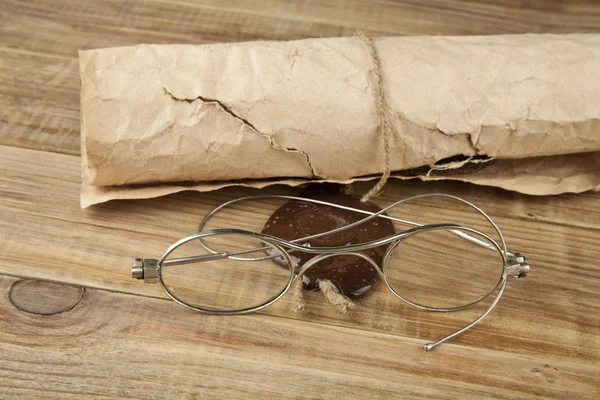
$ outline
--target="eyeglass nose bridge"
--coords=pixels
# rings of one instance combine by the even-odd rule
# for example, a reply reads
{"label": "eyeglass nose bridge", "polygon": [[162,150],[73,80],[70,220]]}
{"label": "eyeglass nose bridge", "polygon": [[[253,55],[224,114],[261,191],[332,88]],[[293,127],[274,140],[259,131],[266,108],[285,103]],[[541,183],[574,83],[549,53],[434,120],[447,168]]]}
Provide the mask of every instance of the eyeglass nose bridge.
{"label": "eyeglass nose bridge", "polygon": [[332,257],[345,255],[348,256],[355,256],[360,258],[368,262],[377,272],[379,276],[382,280],[386,279],[381,269],[378,265],[372,258],[361,252],[355,251],[357,252],[336,252],[321,254],[314,257],[304,263],[300,270],[296,273],[295,279],[301,279],[304,274],[312,267],[319,263],[319,262]]}

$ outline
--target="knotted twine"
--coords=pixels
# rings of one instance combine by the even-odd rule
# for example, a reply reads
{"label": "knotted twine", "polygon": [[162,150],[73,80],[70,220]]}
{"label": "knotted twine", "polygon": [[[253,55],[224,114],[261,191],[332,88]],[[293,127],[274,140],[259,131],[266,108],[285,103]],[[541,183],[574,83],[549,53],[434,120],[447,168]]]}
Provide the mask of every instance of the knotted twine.
{"label": "knotted twine", "polygon": [[[364,32],[359,31],[354,35],[364,43],[372,63],[372,70],[375,80],[376,109],[379,125],[379,129],[384,145],[384,171],[378,182],[361,198],[361,202],[367,202],[373,197],[379,194],[389,178],[391,169],[390,160],[390,145],[391,127],[387,115],[387,110],[388,106],[383,89],[380,61],[372,39],[364,34]],[[344,314],[348,314],[351,309],[355,306],[351,299],[338,292],[337,288],[328,280],[319,280],[319,288],[328,302],[334,305],[338,310]],[[300,279],[296,279],[292,288],[292,294],[295,299],[294,304],[294,308],[296,312],[300,312],[304,310],[305,304],[302,294],[302,283]]]}
{"label": "knotted twine", "polygon": [[375,80],[376,111],[378,116],[379,128],[384,146],[384,172],[377,183],[361,199],[362,202],[367,202],[372,197],[378,195],[386,183],[390,175],[391,166],[390,163],[390,144],[391,128],[387,114],[388,105],[384,93],[384,88],[382,83],[382,79],[380,61],[372,39],[360,31],[354,35],[358,38],[365,44],[372,64],[372,70]]}

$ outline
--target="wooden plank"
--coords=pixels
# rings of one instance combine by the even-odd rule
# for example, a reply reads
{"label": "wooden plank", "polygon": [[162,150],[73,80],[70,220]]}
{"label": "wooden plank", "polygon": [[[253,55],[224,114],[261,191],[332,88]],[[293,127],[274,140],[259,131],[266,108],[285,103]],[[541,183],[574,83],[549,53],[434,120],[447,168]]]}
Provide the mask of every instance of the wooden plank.
{"label": "wooden plank", "polygon": [[573,356],[555,357],[550,354],[532,354],[525,350],[510,354],[494,350],[475,350],[463,346],[449,345],[427,354],[420,347],[420,341],[385,334],[259,315],[228,317],[200,316],[161,300],[88,289],[81,301],[69,311],[43,316],[20,311],[9,302],[7,293],[17,279],[0,276],[0,398],[45,399],[116,398],[162,399],[166,398],[289,399],[309,398],[332,399],[442,398],[449,399],[476,398],[596,398],[600,389],[597,378],[600,369],[597,362],[574,361]]}
{"label": "wooden plank", "polygon": [[[212,0],[200,2],[185,0],[170,1],[162,0],[129,2],[125,5],[116,0],[86,1],[64,1],[59,4],[51,0],[45,0],[32,3],[5,0],[3,9],[15,11],[6,15],[6,24],[2,30],[8,34],[4,39],[7,43],[64,55],[73,55],[66,50],[74,47],[117,45],[144,42],[167,43],[177,42],[193,43],[211,41],[235,41],[253,39],[285,39],[347,35],[359,29],[375,34],[400,35],[404,34],[439,35],[550,32],[597,32],[600,15],[597,5],[588,1],[558,1],[554,2],[517,0],[513,1],[499,0],[483,2],[463,1],[459,3],[442,0],[421,3],[408,0],[391,2],[381,1],[367,6],[360,0],[324,2],[313,0],[283,3],[273,0],[258,2],[248,1],[224,1]],[[22,39],[34,34],[41,41],[30,44]],[[58,40],[73,32],[68,41]]]}
{"label": "wooden plank", "polygon": [[0,50],[1,67],[0,74],[0,144],[72,154],[79,154],[79,73],[77,59],[70,57],[59,57],[4,48]]}
{"label": "wooden plank", "polygon": [[0,5],[2,23],[0,27],[0,56],[3,62],[0,68],[0,144],[75,154],[79,153],[79,130],[77,53],[78,49],[129,45],[141,43],[200,43],[266,39],[283,40],[316,37],[352,35],[358,29],[373,35],[438,35],[543,32],[600,32],[600,7],[588,1],[535,2],[522,0],[466,1],[458,3],[445,0],[418,2],[407,0],[392,2],[381,1],[367,4],[360,0],[324,2],[315,0],[297,2],[255,1],[169,1],[165,0],[121,2],[117,0],[53,1],[22,2],[13,0],[1,0]]}
{"label": "wooden plank", "polygon": [[[0,337],[0,398],[325,398],[595,398],[599,396],[600,321],[598,283],[600,276],[600,202],[598,193],[544,197],[532,197],[459,183],[390,183],[377,202],[384,206],[401,197],[428,192],[445,192],[467,198],[488,211],[504,231],[510,248],[525,252],[534,270],[527,279],[509,282],[505,296],[489,318],[468,333],[426,354],[420,346],[449,333],[474,319],[484,308],[442,315],[418,311],[400,303],[380,285],[359,303],[352,316],[341,315],[317,293],[306,293],[307,311],[300,315],[291,311],[294,299],[290,294],[260,313],[242,317],[207,317],[190,312],[167,300],[157,285],[145,285],[128,277],[132,256],[157,257],[172,241],[194,230],[201,215],[225,200],[260,192],[233,188],[207,194],[185,193],[155,200],[115,202],[84,210],[78,209],[79,157],[0,146],[0,275]],[[600,32],[600,6],[584,0],[550,2],[517,0],[416,2],[412,0],[365,2],[359,0],[286,2],[161,0],[35,1],[0,0],[0,144],[72,154],[79,153],[77,49],[143,43],[196,43],[350,35],[358,29],[373,35],[422,34],[476,34],[534,32]],[[425,222],[461,222],[481,228],[481,222],[463,209],[422,200],[404,206],[395,213]],[[239,205],[213,223],[260,230],[275,202]],[[299,190],[275,186],[259,193],[297,194]],[[437,253],[422,256],[424,266],[441,259]],[[41,278],[49,281],[22,282],[13,286],[19,277]],[[427,285],[423,274],[410,277],[413,283]],[[68,287],[64,283],[83,285],[85,289]],[[355,187],[360,194],[368,184]]]}
{"label": "wooden plank", "polygon": [[[259,192],[251,189],[235,188],[205,194],[185,193],[152,200],[113,202],[84,210],[78,207],[79,175],[79,157],[8,147],[0,147],[0,174],[0,273],[21,277],[33,277],[146,296],[164,298],[165,294],[155,285],[146,285],[129,278],[131,259],[136,256],[157,257],[175,240],[195,230],[199,220],[209,210],[226,200]],[[381,201],[383,205],[406,195],[442,190],[471,199],[491,214],[503,229],[510,247],[524,251],[533,267],[533,273],[527,279],[511,281],[498,309],[476,329],[456,339],[457,343],[496,350],[537,352],[551,355],[572,356],[587,360],[598,359],[600,346],[597,330],[600,326],[600,295],[597,290],[600,268],[596,261],[600,256],[599,226],[592,223],[599,213],[598,193],[581,196],[556,196],[543,199],[513,195],[468,185],[390,183]],[[436,339],[466,324],[482,311],[481,306],[469,311],[441,315],[419,311],[402,304],[381,286],[360,302],[357,311],[349,317],[339,314],[316,293],[307,293],[307,313],[301,314],[292,313],[293,298],[288,296],[263,311],[267,314],[351,327],[422,339]],[[261,206],[247,205],[234,209],[235,220],[230,215],[223,220],[226,226],[259,230],[269,215],[269,202]],[[406,216],[453,220],[462,218],[476,226],[480,224],[463,212],[419,204],[408,209]],[[550,222],[523,218],[529,203],[534,204]],[[276,187],[259,193],[297,193],[298,189]],[[570,203],[573,210],[561,214],[561,205]],[[578,217],[575,204],[589,212]],[[426,253],[422,263],[428,265]],[[514,207],[507,207],[508,198]]]}

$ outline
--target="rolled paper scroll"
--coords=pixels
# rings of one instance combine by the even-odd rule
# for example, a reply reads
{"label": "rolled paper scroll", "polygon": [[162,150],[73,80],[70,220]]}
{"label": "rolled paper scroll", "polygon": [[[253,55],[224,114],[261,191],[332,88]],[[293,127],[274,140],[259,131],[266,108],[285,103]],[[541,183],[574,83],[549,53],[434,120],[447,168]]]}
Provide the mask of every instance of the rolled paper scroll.
{"label": "rolled paper scroll", "polygon": [[[431,179],[456,179],[540,195],[600,188],[600,34],[574,34],[566,35],[522,35],[443,37],[373,37],[373,53],[360,37],[310,39],[285,42],[268,41],[201,45],[146,45],[80,51],[82,156],[83,164],[82,207],[116,198],[147,198],[185,190],[205,191],[233,185],[261,187],[276,183],[295,185],[311,181],[347,183],[357,180],[377,178],[386,168],[380,116],[377,109],[378,89],[385,98],[385,115],[389,125],[389,167],[393,176]],[[381,81],[375,76],[373,54],[377,59]]]}

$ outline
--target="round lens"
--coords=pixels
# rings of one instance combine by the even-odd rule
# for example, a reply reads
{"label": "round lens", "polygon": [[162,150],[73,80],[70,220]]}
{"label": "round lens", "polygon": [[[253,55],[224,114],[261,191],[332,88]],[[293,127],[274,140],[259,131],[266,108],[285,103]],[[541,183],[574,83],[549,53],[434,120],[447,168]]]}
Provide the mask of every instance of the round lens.
{"label": "round lens", "polygon": [[389,286],[399,296],[415,305],[428,308],[455,308],[470,304],[486,297],[499,284],[503,271],[503,257],[492,241],[482,234],[463,228],[451,229],[426,229],[413,234],[391,246],[384,262],[384,270]]}
{"label": "round lens", "polygon": [[166,257],[161,266],[161,279],[166,290],[179,301],[193,307],[208,311],[221,312],[236,312],[251,311],[264,305],[282,294],[288,286],[293,276],[293,269],[289,262],[289,257],[278,247],[252,235],[238,234],[212,234],[201,238],[212,248],[229,253],[227,256],[210,253],[198,240],[190,240],[178,246]]}

